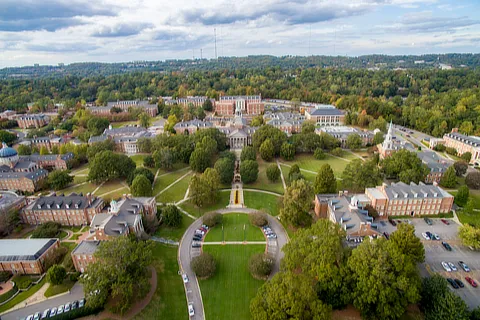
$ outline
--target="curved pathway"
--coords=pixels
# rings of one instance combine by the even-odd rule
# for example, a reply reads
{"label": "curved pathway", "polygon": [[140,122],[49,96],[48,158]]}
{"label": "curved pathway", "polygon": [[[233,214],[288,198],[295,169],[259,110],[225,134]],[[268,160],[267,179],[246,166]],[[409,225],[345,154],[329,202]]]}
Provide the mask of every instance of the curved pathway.
{"label": "curved pathway", "polygon": [[[178,257],[177,257],[181,272],[187,274],[190,282],[184,283],[186,295],[187,304],[193,304],[195,315],[190,319],[205,320],[205,314],[201,292],[197,278],[190,266],[190,262],[193,257],[198,256],[201,252],[201,248],[191,248],[193,235],[195,234],[195,230],[199,228],[202,224],[202,219],[199,218],[192,223],[185,232],[179,244]],[[269,223],[272,229],[277,235],[276,241],[267,241],[267,251],[275,257],[275,263],[270,278],[280,270],[280,262],[284,255],[281,249],[288,241],[288,236],[282,224],[274,217],[267,215]],[[223,214],[234,213],[243,213],[250,214],[258,211],[258,210],[247,208],[234,208],[230,209],[223,209],[212,211]]]}

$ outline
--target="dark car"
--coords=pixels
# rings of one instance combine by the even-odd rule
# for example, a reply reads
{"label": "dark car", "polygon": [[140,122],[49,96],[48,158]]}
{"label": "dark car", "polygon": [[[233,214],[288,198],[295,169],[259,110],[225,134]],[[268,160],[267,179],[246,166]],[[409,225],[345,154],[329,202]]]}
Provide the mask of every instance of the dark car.
{"label": "dark car", "polygon": [[432,225],[433,224],[431,219],[430,219],[426,217],[425,219],[424,217],[424,221],[429,225]]}
{"label": "dark car", "polygon": [[426,235],[431,239],[433,239],[433,234],[431,232],[427,231],[426,230]]}
{"label": "dark car", "polygon": [[383,234],[388,241],[389,239],[389,234],[387,232],[383,232]]}
{"label": "dark car", "polygon": [[465,272],[470,272],[470,269],[467,264],[462,261],[457,262],[459,263],[459,264]]}
{"label": "dark car", "polygon": [[390,219],[388,220],[391,225],[395,226],[398,224],[393,220]]}
{"label": "dark car", "polygon": [[451,251],[452,251],[452,250],[451,246],[447,243],[446,242],[442,242],[442,244],[446,250]]}
{"label": "dark car", "polygon": [[449,278],[446,279],[454,289],[458,289],[459,287],[457,283],[453,279]]}
{"label": "dark car", "polygon": [[454,279],[455,283],[461,288],[464,288],[464,285],[462,281],[458,279]]}
{"label": "dark car", "polygon": [[442,218],[441,220],[445,225],[449,225],[451,223],[447,220]]}

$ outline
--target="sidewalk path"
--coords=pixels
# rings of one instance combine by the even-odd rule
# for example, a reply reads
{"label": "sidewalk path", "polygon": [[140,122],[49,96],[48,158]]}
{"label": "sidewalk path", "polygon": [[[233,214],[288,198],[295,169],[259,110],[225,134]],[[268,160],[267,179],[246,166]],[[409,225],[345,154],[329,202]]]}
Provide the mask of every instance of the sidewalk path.
{"label": "sidewalk path", "polygon": [[258,245],[267,244],[267,242],[265,241],[227,241],[225,242],[202,242],[202,245]]}
{"label": "sidewalk path", "polygon": [[188,172],[173,182],[162,190],[157,194],[154,196],[155,198],[162,194],[162,193],[166,191],[180,181],[192,172],[190,169]]}
{"label": "sidewalk path", "polygon": [[280,164],[278,160],[278,158],[276,161],[278,169],[280,170],[281,178],[284,190],[285,192],[287,188],[284,176],[283,177],[283,173],[281,169]]}

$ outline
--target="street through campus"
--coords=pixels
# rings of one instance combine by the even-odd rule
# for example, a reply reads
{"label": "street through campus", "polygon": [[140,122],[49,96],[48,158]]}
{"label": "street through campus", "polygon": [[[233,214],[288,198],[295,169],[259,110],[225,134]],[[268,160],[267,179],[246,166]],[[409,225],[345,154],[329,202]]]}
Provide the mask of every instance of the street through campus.
{"label": "street through campus", "polygon": [[84,298],[83,285],[77,282],[72,288],[69,293],[64,294],[58,297],[51,298],[36,304],[28,305],[20,309],[13,311],[1,316],[1,320],[17,320],[26,319],[30,315],[32,315],[37,312],[43,313],[43,311],[47,309],[51,309],[54,307],[58,307],[67,303],[80,300]]}

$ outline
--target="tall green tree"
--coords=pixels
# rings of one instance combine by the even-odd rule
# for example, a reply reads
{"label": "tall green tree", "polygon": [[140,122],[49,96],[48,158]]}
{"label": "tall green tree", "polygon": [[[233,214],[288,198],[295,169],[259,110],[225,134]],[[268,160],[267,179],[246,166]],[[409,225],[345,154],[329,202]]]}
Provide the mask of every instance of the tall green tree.
{"label": "tall green tree", "polygon": [[413,261],[417,263],[424,262],[425,256],[425,252],[424,247],[422,243],[419,238],[415,234],[415,229],[413,225],[403,223],[397,226],[397,230],[393,232],[390,236],[390,242],[403,254],[409,257]]}
{"label": "tall green tree", "polygon": [[377,132],[374,136],[373,140],[373,144],[376,145],[383,143],[384,139],[384,134],[381,132]]}
{"label": "tall green tree", "polygon": [[90,170],[86,179],[95,183],[99,183],[107,181],[118,178],[126,178],[135,170],[136,166],[135,162],[129,157],[125,155],[121,154],[116,154],[111,151],[103,151],[99,153],[90,161],[89,166]]}
{"label": "tall green tree", "polygon": [[443,175],[440,181],[440,185],[443,187],[448,188],[453,188],[456,186],[457,182],[457,177],[456,172],[453,166],[450,166]]}
{"label": "tall green tree", "polygon": [[329,164],[324,164],[319,170],[315,179],[314,186],[313,184],[315,194],[335,193],[337,188],[337,183],[332,169]]}
{"label": "tall green tree", "polygon": [[274,146],[274,154],[279,156],[281,145],[287,141],[287,137],[285,133],[278,129],[270,125],[265,125],[256,130],[252,138],[252,142],[255,149],[259,151],[260,147],[265,140],[270,139]]}
{"label": "tall green tree", "polygon": [[150,197],[152,194],[152,185],[149,179],[144,175],[141,174],[134,177],[132,184],[130,188],[133,196],[140,197]]}
{"label": "tall green tree", "polygon": [[291,183],[294,181],[301,179],[304,179],[303,175],[301,173],[299,166],[296,164],[295,164],[291,166],[291,167],[288,174],[288,182]]}
{"label": "tall green tree", "polygon": [[255,149],[251,146],[247,146],[243,148],[241,154],[241,161],[249,160],[256,161],[256,153]]}
{"label": "tall green tree", "polygon": [[312,218],[310,214],[314,197],[314,190],[310,183],[303,179],[299,179],[292,182],[290,186],[286,190],[283,202],[284,207],[281,211],[281,216],[283,221],[294,226],[309,226],[311,222]]}
{"label": "tall green tree", "polygon": [[48,184],[51,189],[55,190],[59,190],[63,189],[74,180],[73,176],[71,176],[69,171],[65,170],[56,170],[51,172],[48,176]]}
{"label": "tall green tree", "polygon": [[145,112],[142,112],[138,117],[140,126],[146,129],[149,127],[150,127],[151,123],[152,120],[150,115]]}
{"label": "tall green tree", "polygon": [[40,149],[40,155],[46,155],[50,154],[47,148],[48,147],[42,146]]}
{"label": "tall green tree", "polygon": [[226,158],[221,158],[217,160],[214,166],[215,170],[219,173],[221,183],[226,184],[230,184],[233,180],[234,173],[235,167],[235,161],[230,158],[224,157]]}
{"label": "tall green tree", "polygon": [[480,249],[480,228],[475,227],[468,224],[465,224],[459,228],[459,237],[462,241],[463,244],[468,247],[471,247],[477,250]]}
{"label": "tall green tree", "polygon": [[425,177],[431,171],[417,156],[416,152],[411,152],[407,150],[399,150],[390,156],[381,161],[380,164],[382,171],[388,179],[399,179],[403,182],[407,184],[411,182],[419,183],[420,181],[424,181]]}
{"label": "tall green tree", "polygon": [[240,167],[240,173],[243,184],[244,183],[249,184],[247,183],[252,183],[256,181],[258,177],[258,163],[255,161],[250,160],[246,160],[241,162]]}
{"label": "tall green tree", "polygon": [[469,188],[465,185],[463,185],[459,187],[457,193],[454,198],[455,203],[459,206],[463,207],[467,202],[469,198]]}
{"label": "tall green tree", "polygon": [[292,144],[286,142],[282,144],[280,152],[280,156],[285,160],[287,161],[291,161],[294,159],[296,150],[295,151],[295,146]]}
{"label": "tall green tree", "polygon": [[352,134],[348,136],[346,140],[346,147],[353,150],[361,148],[363,144],[363,142],[359,134]]}
{"label": "tall green tree", "polygon": [[281,172],[277,165],[278,164],[271,164],[267,167],[266,174],[266,175],[269,181],[274,182],[278,181],[281,175]]}
{"label": "tall green tree", "polygon": [[463,176],[467,171],[468,167],[468,163],[462,160],[460,161],[456,161],[453,166],[455,169],[457,177],[458,176]]}
{"label": "tall green tree", "polygon": [[104,118],[98,117],[93,117],[88,120],[87,125],[87,129],[91,134],[92,136],[96,136],[101,135],[104,131],[104,130],[108,128],[110,124],[108,120]]}
{"label": "tall green tree", "polygon": [[373,160],[365,161],[365,162],[359,159],[355,159],[348,163],[344,170],[342,174],[342,187],[349,190],[356,192],[362,192],[365,188],[370,187],[375,187],[381,180],[380,173],[377,166]]}
{"label": "tall green tree", "polygon": [[205,149],[201,147],[196,147],[194,151],[192,153],[190,157],[190,167],[195,171],[200,173],[204,172],[206,168],[207,168],[211,165],[212,157],[211,153],[210,153]]}
{"label": "tall green tree", "polygon": [[270,139],[266,139],[261,145],[259,151],[261,158],[266,161],[270,161],[274,158],[275,154],[274,146],[271,140]]}
{"label": "tall green tree", "polygon": [[171,170],[177,159],[177,154],[175,148],[165,147],[163,147],[153,152],[153,158],[155,163],[155,167],[167,170]]}
{"label": "tall green tree", "polygon": [[64,267],[60,265],[55,264],[49,268],[47,272],[47,277],[49,282],[53,285],[58,285],[62,284],[65,279],[67,275],[66,271]]}

